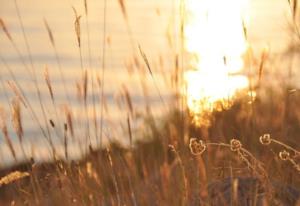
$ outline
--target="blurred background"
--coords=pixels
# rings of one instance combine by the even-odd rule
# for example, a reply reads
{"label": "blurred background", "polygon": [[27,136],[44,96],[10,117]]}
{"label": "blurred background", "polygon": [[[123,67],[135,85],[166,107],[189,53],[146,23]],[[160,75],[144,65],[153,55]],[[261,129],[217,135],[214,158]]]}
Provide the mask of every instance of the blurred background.
{"label": "blurred background", "polygon": [[[126,132],[129,118],[133,131],[143,126],[141,119],[143,114],[150,113],[158,117],[162,115],[171,107],[175,107],[178,99],[178,89],[174,84],[176,78],[175,69],[178,64],[178,56],[182,52],[180,32],[180,0],[130,0],[124,1],[125,13],[119,0],[107,0],[107,15],[104,21],[104,0],[88,0],[88,12],[86,16],[84,1],[50,0],[37,1],[33,0],[23,0],[18,1],[19,12],[27,38],[30,52],[27,50],[14,1],[0,0],[0,15],[13,39],[24,61],[22,62],[20,56],[4,32],[0,31],[0,77],[1,81],[0,92],[0,104],[8,122],[9,132],[13,131],[9,113],[9,103],[14,94],[8,83],[13,79],[8,69],[12,71],[39,118],[42,126],[46,127],[36,90],[36,86],[30,74],[24,64],[29,65],[31,57],[36,73],[37,82],[41,92],[42,100],[48,120],[61,119],[66,122],[66,107],[71,108],[74,126],[79,141],[70,146],[70,156],[77,157],[81,154],[77,147],[87,140],[84,139],[86,119],[92,122],[96,120],[98,126],[103,120],[103,142],[113,139],[117,139],[125,144],[129,141]],[[298,58],[291,58],[289,47],[294,40],[291,25],[291,11],[287,0],[250,0],[247,9],[247,41],[253,52],[253,59],[260,59],[263,52],[267,50],[270,61],[264,72],[266,76],[264,80],[266,84],[273,84],[279,86],[283,82],[289,82],[294,85],[299,85]],[[28,153],[34,153],[37,159],[49,158],[49,151],[40,129],[26,108],[22,108],[22,117],[24,132],[24,145]],[[80,85],[82,78],[82,69],[90,69],[93,82],[89,82],[88,91],[94,90],[94,94],[88,95],[87,100],[87,113],[82,111],[83,103],[80,99],[82,92]],[[75,29],[75,15],[73,7],[80,17],[81,35],[81,51],[78,47]],[[11,162],[12,158],[5,155],[8,149],[1,132],[1,156],[3,164]],[[55,105],[53,105],[45,79],[45,69],[47,67],[55,98]],[[147,57],[153,73],[151,76],[137,46],[139,46]],[[57,133],[50,128],[51,132],[54,137],[54,143],[58,148],[63,145]],[[56,52],[51,44],[46,26],[45,21],[53,34]],[[97,145],[97,137],[96,130],[90,129],[92,143]],[[17,143],[17,136],[11,132],[12,141]],[[104,96],[103,100],[99,99],[102,85]],[[60,72],[59,63],[63,72],[63,79]],[[106,73],[101,73],[104,65]],[[189,65],[188,60],[183,65]],[[104,39],[104,27],[106,34]]]}

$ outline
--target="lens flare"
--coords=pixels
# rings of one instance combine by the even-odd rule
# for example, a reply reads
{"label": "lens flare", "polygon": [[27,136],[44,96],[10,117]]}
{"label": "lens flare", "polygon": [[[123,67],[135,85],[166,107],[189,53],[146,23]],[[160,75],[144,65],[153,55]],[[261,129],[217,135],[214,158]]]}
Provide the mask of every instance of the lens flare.
{"label": "lens flare", "polygon": [[248,78],[242,74],[244,67],[244,62],[243,57],[247,50],[247,45],[244,26],[247,20],[246,17],[247,0],[186,0],[186,12],[187,14],[184,33],[185,45],[186,50],[193,58],[190,65],[193,70],[187,71],[184,76],[185,82],[185,93],[187,100],[187,106],[194,116],[197,124],[202,124],[201,120],[201,116],[216,109],[221,109],[230,107],[231,103],[238,91],[247,88],[249,84]]}

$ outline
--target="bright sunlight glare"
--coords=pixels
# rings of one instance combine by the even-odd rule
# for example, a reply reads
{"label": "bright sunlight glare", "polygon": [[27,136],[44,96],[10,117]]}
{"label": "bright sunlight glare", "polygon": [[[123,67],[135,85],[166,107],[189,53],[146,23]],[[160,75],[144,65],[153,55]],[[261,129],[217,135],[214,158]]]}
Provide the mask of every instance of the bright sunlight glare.
{"label": "bright sunlight glare", "polygon": [[192,69],[185,73],[185,81],[187,105],[195,118],[196,124],[202,124],[200,117],[206,112],[210,112],[216,109],[221,109],[230,107],[232,101],[238,91],[247,88],[249,84],[247,77],[242,74],[244,67],[243,57],[247,49],[244,26],[247,21],[247,0],[186,0],[186,10],[187,16],[184,33],[185,37],[185,50],[194,57],[191,66]]}

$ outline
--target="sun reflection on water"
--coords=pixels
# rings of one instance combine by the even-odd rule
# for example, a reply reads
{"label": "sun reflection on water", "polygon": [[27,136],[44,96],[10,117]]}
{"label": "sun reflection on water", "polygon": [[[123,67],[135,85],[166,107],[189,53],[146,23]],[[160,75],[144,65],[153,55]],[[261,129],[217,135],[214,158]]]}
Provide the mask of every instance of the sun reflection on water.
{"label": "sun reflection on water", "polygon": [[245,36],[245,31],[244,26],[247,21],[247,12],[246,12],[248,0],[186,0],[186,8],[187,14],[185,28],[185,50],[194,57],[190,65],[192,69],[185,73],[185,92],[187,100],[187,106],[192,113],[196,124],[201,124],[206,122],[201,122],[206,113],[215,110],[219,110],[230,107],[237,92],[248,87],[249,83],[248,78],[242,73],[244,68],[244,56],[247,50],[247,42]]}

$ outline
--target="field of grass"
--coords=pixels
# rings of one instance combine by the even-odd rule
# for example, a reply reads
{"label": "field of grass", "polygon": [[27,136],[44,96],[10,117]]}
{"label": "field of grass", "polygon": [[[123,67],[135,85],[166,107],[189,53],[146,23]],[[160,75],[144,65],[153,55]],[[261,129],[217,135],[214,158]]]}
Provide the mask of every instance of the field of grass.
{"label": "field of grass", "polygon": [[[249,103],[243,98],[229,110],[215,113],[212,117],[212,125],[204,128],[195,128],[187,116],[182,122],[181,113],[174,110],[161,123],[150,117],[145,118],[145,131],[142,135],[143,141],[135,142],[132,148],[125,148],[113,141],[107,148],[90,152],[87,156],[79,161],[66,162],[61,159],[51,163],[40,163],[28,162],[2,171],[3,176],[14,171],[19,171],[23,173],[1,180],[1,200],[3,205],[12,202],[17,205],[84,205],[295,205],[300,196],[299,159],[299,151],[293,149],[298,147],[297,136],[299,128],[296,111],[297,105],[291,106],[293,110],[288,114],[272,103],[275,99],[266,101],[257,99],[255,103],[255,118],[249,116],[245,110],[249,109]],[[199,138],[189,145],[189,137]],[[284,101],[285,97],[281,99],[276,95],[276,102]],[[299,102],[299,97],[293,97],[293,102]],[[282,127],[283,122],[289,122],[288,126]],[[241,147],[237,142],[233,142],[233,138],[240,141]],[[287,142],[289,146],[276,141]],[[270,136],[263,132],[270,131]]]}
{"label": "field of grass", "polygon": [[[15,74],[1,57],[3,67],[9,71],[12,79],[7,87],[15,96],[9,103],[13,128],[24,157],[22,161],[18,161],[15,149],[16,142],[12,142],[4,115],[4,111],[0,110],[2,136],[9,149],[6,155],[15,158],[15,164],[0,170],[0,205],[60,205],[147,206],[160,205],[184,206],[259,205],[300,205],[300,147],[299,143],[300,125],[300,91],[288,82],[280,83],[280,88],[271,86],[265,78],[265,67],[269,65],[264,55],[254,64],[258,74],[249,77],[258,84],[248,90],[255,92],[255,98],[247,92],[240,92],[229,109],[220,106],[218,110],[201,114],[201,119],[205,120],[206,124],[195,124],[195,119],[192,111],[183,104],[180,97],[177,104],[170,106],[162,97],[149,61],[141,46],[136,48],[139,65],[145,65],[163,105],[168,105],[168,109],[159,119],[149,112],[141,115],[142,125],[138,131],[133,131],[131,123],[136,116],[129,91],[124,87],[124,101],[128,109],[127,126],[123,135],[129,137],[129,145],[124,145],[116,140],[112,140],[107,144],[102,144],[103,117],[105,108],[104,97],[105,60],[99,75],[94,75],[94,71],[84,68],[81,50],[81,30],[84,25],[80,20],[80,16],[74,7],[75,18],[74,23],[82,72],[81,81],[77,84],[78,98],[82,108],[83,119],[87,121],[82,125],[84,132],[85,151],[80,159],[69,158],[68,147],[73,138],[77,138],[78,134],[74,133],[74,122],[71,105],[66,106],[61,119],[53,90],[49,72],[45,70],[44,78],[56,115],[55,119],[50,118],[45,110],[32,58],[29,65],[23,61],[23,56],[20,52],[4,21],[0,19],[1,30],[14,47],[23,65],[32,76],[39,102],[42,118],[39,118],[24,90],[19,84]],[[50,149],[51,161],[44,162],[36,161],[35,157],[30,155],[23,146],[25,128],[22,123],[22,110],[26,110],[40,129]],[[289,1],[293,15],[292,25],[294,38],[292,48],[299,48],[299,38],[297,18],[297,0]],[[56,135],[60,138],[64,148],[63,156],[58,155],[49,130],[57,131]],[[56,55],[56,61],[60,62],[51,28],[45,19],[45,26]],[[118,1],[125,20],[127,19],[126,3],[122,0]],[[88,104],[94,108],[92,114],[100,116],[100,120],[94,116],[93,121],[89,120]],[[98,139],[97,145],[92,144],[90,130]],[[297,49],[290,50],[290,58],[297,58]],[[104,60],[107,40],[103,38],[103,58]],[[86,9],[84,14],[88,17],[88,1],[83,1]],[[178,77],[184,68],[174,68]],[[88,101],[89,94],[97,94],[92,101]],[[104,5],[103,18],[108,18]],[[176,67],[180,67],[180,62],[176,62]],[[30,48],[26,55],[30,56]],[[65,78],[61,71],[61,79]],[[102,29],[105,33],[105,24]],[[26,40],[26,31],[23,35]],[[95,106],[100,106],[97,111]],[[59,68],[63,70],[63,64]]]}

